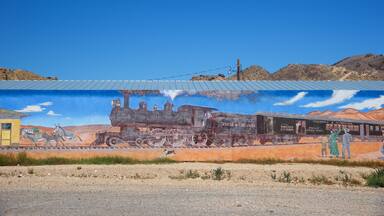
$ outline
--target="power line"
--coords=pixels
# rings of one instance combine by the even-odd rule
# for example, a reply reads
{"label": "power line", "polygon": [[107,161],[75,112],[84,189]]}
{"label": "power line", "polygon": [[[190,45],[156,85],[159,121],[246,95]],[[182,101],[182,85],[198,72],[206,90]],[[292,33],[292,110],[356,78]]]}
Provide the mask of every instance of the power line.
{"label": "power line", "polygon": [[150,79],[153,80],[159,80],[172,79],[180,77],[190,76],[197,75],[206,75],[213,72],[225,69],[228,71],[226,72],[233,72],[233,67],[231,66],[221,66],[223,67],[219,67],[205,70],[197,72],[192,73],[188,73],[175,75],[162,77],[154,79]]}

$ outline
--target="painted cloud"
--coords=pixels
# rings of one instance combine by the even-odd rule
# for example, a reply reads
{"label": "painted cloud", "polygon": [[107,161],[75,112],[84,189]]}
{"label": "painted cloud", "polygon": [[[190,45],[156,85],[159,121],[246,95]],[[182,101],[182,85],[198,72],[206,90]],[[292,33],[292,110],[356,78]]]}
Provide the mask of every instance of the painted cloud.
{"label": "painted cloud", "polygon": [[45,110],[46,108],[43,106],[49,106],[53,105],[53,103],[49,101],[41,103],[40,103],[36,105],[28,105],[22,109],[18,110],[14,110],[17,112],[27,112],[25,113],[32,112],[41,112]]}
{"label": "painted cloud", "polygon": [[291,98],[285,101],[280,102],[273,104],[276,106],[282,106],[291,105],[300,100],[303,98],[305,98],[303,97],[309,93],[307,92],[299,92],[298,94]]}
{"label": "painted cloud", "polygon": [[323,107],[327,106],[341,103],[352,98],[358,91],[356,90],[334,90],[332,95],[331,98],[321,101],[314,102],[301,106],[303,107],[310,108],[314,108]]}
{"label": "painted cloud", "polygon": [[186,93],[182,90],[164,90],[160,91],[161,95],[162,93],[163,95],[168,97],[172,99],[170,100],[173,100],[178,96],[184,93]]}
{"label": "painted cloud", "polygon": [[46,102],[44,102],[37,105],[44,106],[49,106],[53,105],[53,103],[49,101]]}
{"label": "painted cloud", "polygon": [[47,112],[47,115],[50,116],[61,116],[61,114],[55,113],[55,112],[51,110]]}
{"label": "painted cloud", "polygon": [[29,105],[20,110],[16,110],[14,111],[21,112],[41,112],[47,108],[42,107],[39,105]]}
{"label": "painted cloud", "polygon": [[382,95],[378,98],[376,98],[364,100],[360,102],[352,103],[339,107],[340,108],[344,108],[342,109],[349,108],[353,108],[358,110],[371,109],[380,109],[384,103],[384,95]]}

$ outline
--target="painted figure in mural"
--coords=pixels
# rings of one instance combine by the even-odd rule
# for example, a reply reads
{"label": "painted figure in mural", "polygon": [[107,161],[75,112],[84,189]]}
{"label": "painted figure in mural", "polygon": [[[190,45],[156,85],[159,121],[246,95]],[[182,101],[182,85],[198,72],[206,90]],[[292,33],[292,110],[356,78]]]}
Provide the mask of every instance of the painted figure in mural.
{"label": "painted figure in mural", "polygon": [[384,159],[384,140],[383,143],[381,147],[381,151],[380,149],[382,155],[383,155],[381,158],[383,161]]}
{"label": "painted figure in mural", "polygon": [[50,145],[53,141],[57,147],[58,146],[61,144],[63,146],[65,146],[64,139],[56,134],[55,133],[49,134],[45,132],[41,134],[43,135],[42,136],[45,141],[45,145]]}
{"label": "painted figure in mural", "polygon": [[382,144],[380,151],[383,156],[382,155],[381,159],[384,160],[384,130],[382,130],[382,137],[383,135]]}
{"label": "painted figure in mural", "polygon": [[327,147],[328,141],[329,143],[327,136],[326,138],[325,136],[321,138],[321,148],[322,146],[321,150],[321,154],[322,158],[326,158],[327,156]]}
{"label": "painted figure in mural", "polygon": [[69,131],[64,129],[64,128],[57,124],[56,126],[55,124],[55,128],[53,132],[53,135],[55,135],[59,137],[63,140],[74,140],[79,139],[77,140],[82,141],[81,137]]}
{"label": "painted figure in mural", "polygon": [[336,129],[332,130],[330,135],[329,138],[329,145],[330,153],[331,157],[335,156],[337,158],[339,156],[339,152],[337,143],[337,139],[340,132],[340,130],[339,129]]}
{"label": "painted figure in mural", "polygon": [[22,128],[21,130],[21,134],[23,138],[30,140],[33,144],[33,145],[37,146],[37,143],[44,140],[42,134],[38,128]]}
{"label": "painted figure in mural", "polygon": [[350,143],[352,140],[352,136],[349,132],[349,130],[350,129],[346,128],[344,129],[344,133],[342,137],[342,158],[345,159],[345,150],[347,150],[348,154],[348,159],[350,159]]}

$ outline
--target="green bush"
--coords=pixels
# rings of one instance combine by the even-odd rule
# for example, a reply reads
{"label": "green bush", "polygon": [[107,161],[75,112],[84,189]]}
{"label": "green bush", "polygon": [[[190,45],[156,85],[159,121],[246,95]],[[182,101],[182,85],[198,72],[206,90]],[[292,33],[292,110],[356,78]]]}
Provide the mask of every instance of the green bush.
{"label": "green bush", "polygon": [[384,187],[384,168],[377,168],[370,174],[366,177],[366,184],[371,187]]}
{"label": "green bush", "polygon": [[225,177],[225,170],[223,168],[219,167],[215,169],[214,169],[211,171],[212,175],[212,179],[215,180],[223,180]]}

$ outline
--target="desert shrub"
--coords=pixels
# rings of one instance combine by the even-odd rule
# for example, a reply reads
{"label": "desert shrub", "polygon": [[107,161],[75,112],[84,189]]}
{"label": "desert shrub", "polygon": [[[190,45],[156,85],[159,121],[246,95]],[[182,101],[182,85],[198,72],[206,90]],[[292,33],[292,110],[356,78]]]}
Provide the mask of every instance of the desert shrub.
{"label": "desert shrub", "polygon": [[291,183],[293,179],[292,180],[292,176],[290,172],[288,171],[283,171],[283,172],[278,179],[279,182],[290,183]]}
{"label": "desert shrub", "polygon": [[212,179],[215,180],[223,180],[225,177],[225,170],[223,168],[219,167],[217,168],[216,168],[211,171],[212,175]]}
{"label": "desert shrub", "polygon": [[201,175],[201,179],[204,180],[210,179],[211,178],[211,174],[208,172],[203,172],[205,173]]}
{"label": "desert shrub", "polygon": [[200,176],[199,172],[196,170],[188,170],[185,174],[186,178],[193,178],[191,179],[199,178]]}
{"label": "desert shrub", "polygon": [[230,180],[232,177],[232,172],[229,170],[224,170],[223,168],[219,167],[212,170],[211,169],[210,175],[206,173],[203,178],[203,175],[202,178],[203,179],[206,179],[210,177],[213,180],[223,180],[225,179]]}
{"label": "desert shrub", "polygon": [[196,170],[189,170],[187,171],[183,170],[178,171],[180,172],[179,175],[177,175],[169,176],[170,179],[182,180],[192,178],[192,179],[199,178],[200,176],[199,172]]}
{"label": "desert shrub", "polygon": [[32,168],[28,168],[27,173],[32,175],[33,173],[34,175],[34,169]]}
{"label": "desert shrub", "polygon": [[376,169],[366,177],[366,185],[372,187],[384,187],[384,168],[382,167],[383,168],[378,168]]}
{"label": "desert shrub", "polygon": [[341,181],[342,185],[346,186],[361,185],[361,182],[351,176],[353,175],[345,171],[341,170],[339,172],[339,175],[335,177],[336,182],[337,181]]}
{"label": "desert shrub", "polygon": [[326,177],[327,176],[321,175],[313,175],[312,177],[308,179],[309,182],[316,185],[323,185],[321,184],[331,185],[335,183]]}
{"label": "desert shrub", "polygon": [[272,176],[270,177],[274,180],[278,179],[277,178],[276,172],[277,171],[273,170],[270,176]]}

